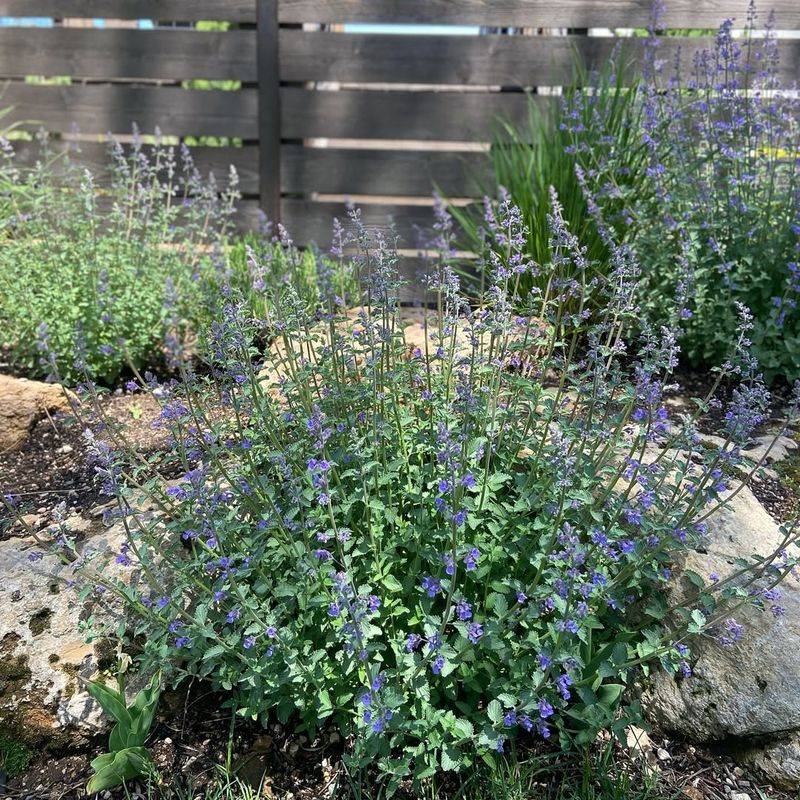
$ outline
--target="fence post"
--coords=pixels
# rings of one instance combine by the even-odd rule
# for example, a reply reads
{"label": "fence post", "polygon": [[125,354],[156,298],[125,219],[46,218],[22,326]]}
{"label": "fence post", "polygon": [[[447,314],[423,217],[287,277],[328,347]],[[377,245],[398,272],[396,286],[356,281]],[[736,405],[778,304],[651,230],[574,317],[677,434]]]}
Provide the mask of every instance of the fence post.
{"label": "fence post", "polygon": [[258,89],[259,177],[260,206],[270,221],[279,222],[281,214],[280,202],[281,192],[280,157],[281,130],[278,0],[257,0],[257,67]]}

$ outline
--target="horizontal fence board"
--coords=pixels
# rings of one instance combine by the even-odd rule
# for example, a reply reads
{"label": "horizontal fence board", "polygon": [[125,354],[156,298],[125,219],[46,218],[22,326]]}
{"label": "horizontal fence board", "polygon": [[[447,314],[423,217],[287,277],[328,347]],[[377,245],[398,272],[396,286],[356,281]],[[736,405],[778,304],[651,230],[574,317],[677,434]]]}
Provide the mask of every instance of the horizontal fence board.
{"label": "horizontal fence board", "polygon": [[[308,200],[284,198],[282,206],[282,222],[294,240],[301,243],[314,242],[322,249],[328,249],[330,245],[333,219],[337,217],[346,229],[351,227],[344,204],[335,202],[319,202]],[[432,208],[397,204],[358,204],[364,224],[371,230],[380,231],[388,238],[391,234],[390,224],[394,223],[398,238],[398,248],[415,248],[421,245],[420,231],[429,233],[433,221]]]}
{"label": "horizontal fence board", "polygon": [[[475,85],[561,85],[571,83],[576,54],[590,68],[600,67],[618,45],[626,56],[641,65],[644,48],[644,39],[575,36],[549,37],[494,35],[472,36],[430,36],[347,34],[283,29],[280,36],[281,78],[286,81],[394,82]],[[0,77],[22,77],[26,75],[65,75],[88,78],[185,80],[194,78],[256,81],[256,33],[252,30],[213,32],[190,30],[146,30],[63,28],[0,28]],[[659,57],[671,62],[679,49],[684,64],[690,65],[693,54],[713,45],[712,38],[664,37],[659,45]],[[780,40],[780,74],[786,82],[794,81],[800,72],[800,40]]]}
{"label": "horizontal fence board", "polygon": [[[284,81],[329,81],[383,83],[387,82],[475,85],[535,86],[572,84],[576,55],[590,69],[599,68],[619,46],[623,58],[630,59],[632,67],[642,67],[646,38],[568,36],[564,37],[485,35],[472,36],[386,35],[315,32],[290,29],[281,32],[281,76]],[[714,39],[709,37],[664,37],[659,42],[658,57],[672,63],[679,50],[683,65],[691,67],[693,55],[706,49],[713,49]],[[800,73],[800,40],[780,40],[779,45],[781,55],[780,72],[786,83],[793,82]],[[631,69],[631,76],[641,74],[635,69]]]}
{"label": "horizontal fence board", "polygon": [[0,77],[22,77],[26,75],[66,75],[76,77],[116,79],[156,79],[181,80],[195,78],[255,81],[256,35],[254,30],[240,30],[209,32],[189,29],[151,30],[73,28],[0,28]]}
{"label": "horizontal fence board", "polygon": [[[650,0],[524,0],[373,0],[281,0],[279,14],[282,23],[315,22],[343,22],[443,24],[463,24],[497,26],[565,27],[644,27],[650,22],[652,5]],[[0,0],[0,15],[20,16],[94,17],[172,21],[211,19],[245,22],[256,22],[255,0]],[[740,24],[746,18],[747,0],[668,0],[663,17],[663,26],[668,27],[716,28],[726,17],[734,17]],[[800,28],[800,5],[794,0],[772,0],[763,8],[762,17],[771,9],[776,11],[778,27],[782,29]]]}
{"label": "horizontal fence board", "polygon": [[[331,203],[306,203],[302,201],[284,200],[283,223],[292,239],[301,246],[306,246],[314,242],[324,252],[330,248],[330,231],[334,216],[338,216],[340,220],[345,221],[344,205]],[[401,303],[410,304],[433,301],[430,293],[426,293],[421,278],[424,272],[430,269],[430,261],[423,258],[404,255],[399,257],[396,267],[398,273],[405,283],[397,294]],[[235,219],[239,230],[243,232],[258,230],[265,218],[256,201],[243,201],[239,204]],[[387,211],[394,212],[401,220],[413,219],[403,216],[403,206],[362,206],[362,218],[369,227],[386,227]],[[428,226],[432,220],[429,208],[426,215],[417,214],[414,218]]]}
{"label": "horizontal fence board", "polygon": [[170,21],[214,20],[255,22],[255,0],[0,0],[0,14],[19,17],[48,16],[61,18],[70,17],[125,19],[147,19]]}
{"label": "horizontal fence board", "polygon": [[[575,28],[596,27],[646,27],[651,20],[653,4],[651,0],[515,0],[280,0],[281,22],[355,22],[378,23],[461,24],[496,26],[567,27]],[[746,17],[747,0],[667,0],[662,20],[663,27],[717,28],[728,16],[743,24]],[[800,4],[795,0],[771,0],[760,7],[764,20],[769,10],[774,9],[777,16],[777,27],[783,29],[800,28]]]}
{"label": "horizontal fence board", "polygon": [[163,134],[181,136],[194,135],[223,136],[257,140],[257,89],[247,89],[232,92],[212,90],[186,90],[176,87],[134,87],[118,85],[91,85],[43,86],[18,83],[11,83],[0,87],[3,105],[13,107],[4,122],[20,121],[30,128],[43,127],[49,131],[70,132],[76,129],[82,133],[113,134],[130,134],[132,123],[137,123],[143,133],[152,133],[158,126]]}
{"label": "horizontal fence board", "polygon": [[[340,91],[316,91],[287,87],[281,90],[282,118],[282,135],[286,138],[325,137],[341,138],[487,141],[501,118],[519,123],[527,119],[529,112],[529,99],[524,93],[375,91],[344,90]],[[558,98],[534,96],[534,102],[557,102]]]}
{"label": "horizontal fence board", "polygon": [[[489,174],[488,161],[484,153],[463,153],[312,148],[289,144],[282,147],[281,166],[284,193],[320,192],[329,194],[430,196],[437,187],[446,197],[473,197]],[[227,186],[230,165],[238,172],[241,193],[250,195],[258,193],[258,147],[252,144],[242,147],[189,147],[195,165],[203,177],[213,174],[219,186]],[[72,142],[50,141],[51,152],[58,154],[66,151],[71,159],[88,168],[102,181],[109,173],[111,160],[108,144],[99,142]],[[13,141],[18,164],[30,166],[42,157],[42,149],[37,142]],[[144,145],[143,150],[148,154],[153,148]]]}
{"label": "horizontal fence board", "polygon": [[451,197],[473,196],[488,177],[488,160],[485,153],[464,153],[415,151],[315,148],[287,144],[282,147],[282,188],[285,193],[309,193],[314,192],[351,195],[387,195],[430,196],[436,187],[444,194]]}
{"label": "horizontal fence board", "polygon": [[[258,147],[250,145],[241,148],[227,147],[189,147],[195,167],[205,179],[212,174],[219,187],[228,187],[229,167],[234,166],[238,174],[240,191],[246,194],[256,194],[258,190]],[[71,160],[89,169],[101,184],[108,179],[112,160],[108,143],[53,141],[49,144],[53,154],[68,154]],[[35,142],[13,141],[17,161],[20,165],[31,166],[43,157],[41,146]],[[53,163],[57,172],[63,160],[58,159]],[[149,155],[152,151],[152,147],[145,145],[142,149]],[[180,154],[175,147],[177,162],[181,163]],[[126,153],[129,148],[125,146]]]}

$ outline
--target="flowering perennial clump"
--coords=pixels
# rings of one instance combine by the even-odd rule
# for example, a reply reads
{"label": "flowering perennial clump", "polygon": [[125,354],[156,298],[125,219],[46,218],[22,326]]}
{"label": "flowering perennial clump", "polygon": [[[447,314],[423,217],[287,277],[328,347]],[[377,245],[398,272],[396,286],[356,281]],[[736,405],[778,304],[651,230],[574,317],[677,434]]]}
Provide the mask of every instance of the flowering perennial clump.
{"label": "flowering perennial clump", "polygon": [[[643,309],[651,321],[664,320],[666,310],[675,310],[685,317],[681,342],[684,355],[694,363],[716,363],[724,357],[737,325],[736,301],[746,304],[754,315],[753,344],[766,376],[794,379],[800,376],[800,314],[798,308],[800,245],[800,106],[796,91],[781,81],[774,15],[759,21],[753,0],[744,21],[724,20],[711,48],[697,52],[691,63],[672,63],[662,57],[658,36],[648,39],[645,78],[638,91],[641,114],[638,136],[645,149],[644,182],[637,192],[623,194],[612,182],[597,190],[598,202],[608,211],[607,218],[619,221],[643,268],[641,293]],[[658,4],[652,30],[660,28]]]}
{"label": "flowering perennial clump", "polygon": [[[432,306],[425,321],[404,327],[394,253],[381,238],[370,238],[353,211],[362,299],[355,316],[332,291],[317,308],[304,307],[290,287],[279,286],[268,320],[248,320],[232,295],[212,331],[207,375],[181,365],[182,380],[159,384],[145,375],[130,388],[157,396],[172,444],[158,460],[133,457],[113,426],[97,433],[97,465],[128,536],[118,562],[137,574],[137,581],[113,581],[84,553],[77,568],[89,592],[98,586],[129,610],[130,634],[142,661],[211,680],[243,715],[294,721],[309,731],[333,723],[352,736],[351,758],[397,778],[468,765],[478,752],[504,751],[516,736],[557,740],[564,746],[593,740],[598,729],[620,725],[619,700],[637,668],[652,661],[688,674],[692,664],[686,636],[700,632],[736,639],[736,606],[754,602],[774,605],[774,586],[793,565],[794,522],[785,526],[785,547],[705,586],[701,581],[674,607],[665,588],[679,553],[705,542],[708,516],[735,490],[740,448],[763,418],[768,395],[747,350],[747,321],[717,380],[738,385],[726,405],[710,392],[691,413],[669,415],[665,405],[678,352],[675,329],[646,330],[640,339],[628,341],[637,268],[628,249],[613,245],[610,268],[596,271],[564,223],[557,197],[550,198],[550,259],[534,264],[526,254],[526,229],[509,201],[486,207],[487,286],[484,295],[468,303],[450,266],[451,223],[440,207],[436,232],[442,252],[427,276]],[[709,408],[721,409],[728,427],[725,444],[705,444],[697,423]],[[531,292],[524,310],[512,303],[517,282],[530,271],[544,278],[544,290]],[[253,341],[266,322],[275,339],[265,354]],[[70,531],[60,531],[62,546],[74,547]]]}

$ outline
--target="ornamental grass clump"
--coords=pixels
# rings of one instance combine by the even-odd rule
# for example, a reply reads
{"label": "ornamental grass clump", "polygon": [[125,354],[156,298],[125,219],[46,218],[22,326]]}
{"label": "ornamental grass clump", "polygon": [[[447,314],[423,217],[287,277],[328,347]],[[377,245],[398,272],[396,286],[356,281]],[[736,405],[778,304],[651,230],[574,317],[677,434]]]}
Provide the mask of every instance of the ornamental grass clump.
{"label": "ornamental grass clump", "polygon": [[[432,264],[427,286],[436,305],[410,325],[398,301],[397,257],[380,237],[371,239],[353,214],[362,302],[350,312],[333,292],[311,312],[290,287],[276,287],[269,326],[277,335],[266,354],[252,344],[264,321],[249,319],[233,296],[212,329],[208,374],[182,367],[182,380],[159,385],[146,375],[128,388],[155,395],[172,442],[160,458],[136,456],[110,422],[91,437],[105,491],[113,495],[126,540],[115,561],[131,578],[116,580],[62,522],[55,536],[68,553],[75,549],[75,572],[85,591],[108,597],[126,616],[131,650],[144,668],[157,664],[177,681],[198,675],[226,693],[235,712],[267,722],[276,718],[313,734],[322,726],[336,726],[347,736],[347,756],[355,766],[375,766],[392,787],[406,774],[420,778],[496,757],[516,740],[554,741],[567,748],[592,741],[599,730],[627,724],[619,705],[627,684],[649,663],[689,674],[691,634],[734,636],[737,607],[775,597],[774,586],[793,566],[796,521],[784,526],[785,542],[774,554],[738,564],[712,584],[691,573],[691,589],[674,602],[667,583],[681,554],[706,542],[709,515],[736,492],[740,446],[763,420],[769,396],[748,353],[744,328],[710,393],[689,413],[670,415],[666,402],[678,353],[675,329],[649,330],[630,342],[625,335],[638,312],[632,300],[637,268],[628,250],[613,245],[610,268],[594,271],[551,197],[549,260],[537,264],[529,258],[520,212],[508,203],[488,207],[485,251],[491,279],[478,303],[466,302],[451,266],[451,222],[441,208],[436,228],[441,257]],[[724,444],[703,444],[697,425],[710,408],[724,418]],[[512,302],[518,282],[531,272],[546,288],[531,292],[522,313]],[[736,383],[727,404],[713,398],[718,384]]]}
{"label": "ornamental grass clump", "polygon": [[3,322],[2,343],[14,368],[34,377],[52,378],[56,373],[69,384],[87,374],[106,384],[115,382],[123,371],[162,361],[164,337],[180,340],[192,335],[203,321],[224,265],[223,245],[231,227],[231,217],[237,194],[235,172],[225,191],[200,176],[186,147],[180,150],[158,143],[146,147],[137,132],[128,151],[116,142],[110,146],[108,168],[101,177],[84,168],[68,154],[55,155],[45,139],[34,167],[20,165],[11,145],[0,138],[0,188],[4,188],[0,234],[0,318]]}

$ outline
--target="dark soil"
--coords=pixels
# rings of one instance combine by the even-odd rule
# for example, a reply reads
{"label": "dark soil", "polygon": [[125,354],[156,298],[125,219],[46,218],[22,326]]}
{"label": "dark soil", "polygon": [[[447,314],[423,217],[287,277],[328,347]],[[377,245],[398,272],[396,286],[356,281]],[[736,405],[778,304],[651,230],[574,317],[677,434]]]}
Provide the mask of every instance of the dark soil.
{"label": "dark soil", "polygon": [[[188,690],[164,694],[149,748],[163,783],[146,785],[137,781],[129,782],[126,795],[122,788],[99,795],[108,800],[182,800],[208,797],[222,766],[229,765],[240,782],[260,791],[260,797],[302,800],[351,800],[354,796],[341,761],[344,743],[336,732],[322,732],[314,742],[277,723],[263,727],[251,722],[237,720],[231,736],[231,717],[222,707],[224,698],[196,685]],[[658,781],[651,800],[727,800],[732,792],[748,793],[752,800],[794,800],[792,796],[756,782],[725,753],[679,741],[654,732],[632,750],[600,740],[592,750],[597,757],[611,746],[613,757],[604,771],[612,771],[616,779],[627,774],[632,796],[640,797],[644,773]],[[91,775],[90,760],[104,752],[104,739],[99,737],[86,751],[68,754],[42,753],[23,776],[9,780],[4,797],[10,800],[77,800],[86,796],[83,788]],[[580,785],[586,776],[576,759],[559,759],[559,753],[539,743],[529,751],[521,741],[518,756],[520,762],[548,764],[538,776],[533,769],[521,779],[520,796],[553,800],[561,783]],[[437,780],[437,798],[484,797],[478,787],[464,795],[465,787],[457,775],[447,774]],[[423,795],[414,792],[409,784],[400,786],[397,800],[416,800]],[[597,798],[607,800],[613,796],[598,789]]]}
{"label": "dark soil", "polygon": [[[199,683],[186,689],[166,692],[162,698],[148,749],[165,784],[163,788],[149,787],[149,793],[137,780],[128,785],[129,798],[146,797],[150,800],[172,796],[168,790],[181,787],[192,792],[185,797],[201,797],[219,775],[218,768],[229,764],[241,782],[257,789],[261,787],[263,797],[292,795],[300,800],[325,796],[330,783],[338,775],[335,766],[340,763],[343,744],[337,733],[323,733],[314,743],[277,723],[264,727],[252,722],[238,719],[232,729],[230,713],[224,709],[224,698]],[[22,776],[9,780],[5,795],[0,789],[0,797],[21,800],[69,800],[85,796],[84,788],[91,775],[90,761],[105,751],[106,737],[99,737],[82,752],[39,754]],[[124,790],[115,790],[106,797],[125,798]]]}
{"label": "dark soil", "polygon": [[[103,502],[94,479],[94,469],[87,461],[82,428],[76,419],[63,415],[52,418],[44,418],[36,424],[22,448],[15,452],[0,454],[0,486],[4,494],[11,494],[18,498],[20,512],[44,518],[60,503],[65,502],[68,508],[78,510],[89,509]],[[0,507],[0,539],[10,534],[11,515],[4,507]]]}
{"label": "dark soil", "polygon": [[[41,419],[34,427],[21,449],[13,452],[0,453],[0,491],[16,498],[20,514],[29,515],[29,524],[35,528],[48,524],[54,509],[61,503],[66,503],[67,511],[89,511],[108,502],[109,498],[102,494],[84,437],[84,422],[71,415],[60,414]],[[115,394],[103,397],[100,402],[103,414],[120,426],[126,438],[133,448],[143,453],[151,452],[165,441],[163,431],[153,429],[152,423],[158,413],[157,403],[148,396]],[[0,505],[0,540],[23,530],[4,506]]]}

